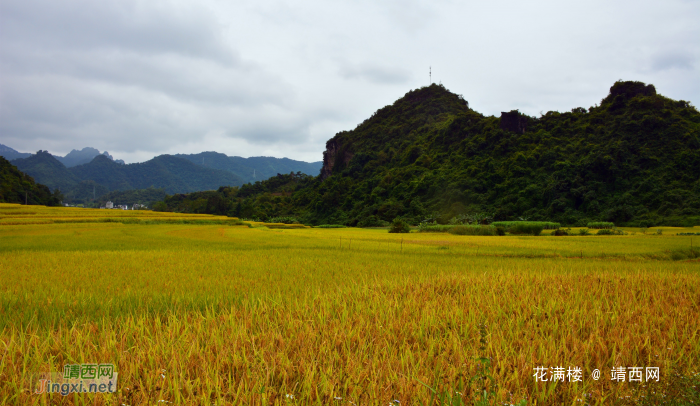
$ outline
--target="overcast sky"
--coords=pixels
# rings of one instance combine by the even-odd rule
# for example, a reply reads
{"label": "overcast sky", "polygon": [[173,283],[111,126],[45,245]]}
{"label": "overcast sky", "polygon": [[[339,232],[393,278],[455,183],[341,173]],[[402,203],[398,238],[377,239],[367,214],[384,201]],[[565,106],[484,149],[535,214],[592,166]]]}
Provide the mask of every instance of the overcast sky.
{"label": "overcast sky", "polygon": [[432,65],[432,80],[463,96],[476,111],[493,116],[514,108],[531,115],[598,104],[617,79],[652,82],[660,94],[700,104],[700,0],[478,1],[418,0],[235,1],[201,0],[0,0],[0,142],[25,153],[43,149],[63,156],[73,148],[93,147],[129,162],[140,162],[165,153],[195,153],[211,150],[244,157],[264,155],[310,161],[321,160],[326,140],[339,131],[352,129],[378,109],[395,101],[408,91],[429,84],[428,69]]}

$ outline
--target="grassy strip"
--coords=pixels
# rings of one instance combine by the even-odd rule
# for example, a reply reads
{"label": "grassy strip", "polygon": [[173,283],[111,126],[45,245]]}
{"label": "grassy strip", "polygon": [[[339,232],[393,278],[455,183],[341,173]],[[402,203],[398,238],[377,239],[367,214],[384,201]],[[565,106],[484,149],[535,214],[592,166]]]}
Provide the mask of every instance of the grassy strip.
{"label": "grassy strip", "polygon": [[112,223],[131,224],[150,225],[173,224],[202,225],[245,225],[249,227],[252,226],[248,223],[238,219],[229,220],[207,219],[148,219],[126,218],[99,218],[95,219],[74,219],[64,220],[58,219],[50,221],[55,224],[72,223]]}
{"label": "grassy strip", "polygon": [[298,229],[309,228],[309,227],[302,224],[296,224],[274,223],[265,223],[264,226],[265,227],[272,229]]}
{"label": "grassy strip", "polygon": [[314,228],[346,228],[346,226],[345,225],[331,224],[321,224],[323,225],[314,226]]}

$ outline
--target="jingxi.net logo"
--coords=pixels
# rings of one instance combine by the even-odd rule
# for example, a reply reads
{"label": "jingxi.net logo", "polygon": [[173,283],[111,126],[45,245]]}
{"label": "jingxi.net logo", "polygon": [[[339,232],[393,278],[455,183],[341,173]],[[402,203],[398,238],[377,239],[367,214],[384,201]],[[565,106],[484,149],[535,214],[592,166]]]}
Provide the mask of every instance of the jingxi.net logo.
{"label": "jingxi.net logo", "polygon": [[85,364],[75,364],[65,365],[62,373],[56,372],[47,373],[40,375],[33,385],[33,393],[37,394],[48,393],[58,393],[65,396],[71,393],[116,393],[118,373],[114,370],[114,364],[97,364],[87,363]]}

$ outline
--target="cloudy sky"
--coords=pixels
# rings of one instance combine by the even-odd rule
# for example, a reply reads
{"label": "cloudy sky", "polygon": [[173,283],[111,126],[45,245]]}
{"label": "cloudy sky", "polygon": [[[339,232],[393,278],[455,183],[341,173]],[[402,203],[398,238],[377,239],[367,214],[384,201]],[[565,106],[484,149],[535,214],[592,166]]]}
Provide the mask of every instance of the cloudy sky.
{"label": "cloudy sky", "polygon": [[321,160],[326,140],[341,130],[349,130],[408,91],[429,84],[428,69],[432,65],[432,80],[465,97],[473,109],[492,116],[515,108],[533,116],[551,110],[563,111],[598,104],[616,79],[637,80],[654,84],[660,94],[700,104],[700,0],[591,0],[587,1],[547,0],[519,1],[385,0],[267,1],[181,0],[0,0],[0,142],[25,153],[43,149],[62,156],[73,148],[93,147],[129,162],[140,162],[164,153],[194,153],[211,150],[244,157],[265,155],[311,161]]}

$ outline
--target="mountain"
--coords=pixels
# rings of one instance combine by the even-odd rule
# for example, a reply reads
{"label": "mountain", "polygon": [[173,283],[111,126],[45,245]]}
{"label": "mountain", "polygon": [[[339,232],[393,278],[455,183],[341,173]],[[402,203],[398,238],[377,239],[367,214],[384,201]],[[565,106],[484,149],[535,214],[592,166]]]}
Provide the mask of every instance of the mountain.
{"label": "mountain", "polygon": [[105,155],[97,155],[90,163],[67,168],[53,156],[45,151],[40,151],[28,158],[15,160],[11,162],[22,171],[45,183],[52,189],[58,188],[65,194],[66,202],[83,202],[100,196],[110,191],[136,189],[145,189],[150,187],[163,188],[168,194],[184,193],[217,188],[222,185],[241,185],[243,180],[230,172],[198,166],[187,160],[169,155],[162,155],[146,162],[126,165],[116,163]]}
{"label": "mountain", "polygon": [[[101,154],[99,150],[90,147],[86,147],[81,150],[77,150],[73,149],[65,157],[55,156],[55,158],[65,165],[68,168],[88,163],[92,161],[95,157],[99,155],[103,155],[110,159],[114,161],[114,159],[106,150]],[[124,164],[124,160],[116,160],[115,162],[120,164]]]}
{"label": "mountain", "polygon": [[31,154],[29,153],[22,153],[2,144],[0,144],[0,156],[4,157],[6,160],[11,161],[15,159],[24,158],[31,156]]}
{"label": "mountain", "polygon": [[[321,175],[315,178],[291,175],[283,175],[237,189],[223,188],[209,199],[225,199],[229,203],[208,206],[232,215],[265,219],[273,216],[294,215],[307,224],[334,223],[364,226],[383,224],[399,216],[414,223],[430,217],[443,223],[460,214],[485,213],[497,220],[550,220],[569,225],[583,225],[592,220],[612,221],[619,225],[700,224],[700,113],[689,102],[673,100],[657,94],[654,86],[638,82],[615,82],[601,104],[589,108],[577,107],[567,112],[549,112],[539,117],[529,117],[517,111],[505,112],[499,117],[485,116],[469,108],[468,102],[438,84],[411,91],[391,105],[380,109],[353,130],[340,132],[327,142]],[[192,198],[167,199],[160,209],[193,211]]]}
{"label": "mountain", "polygon": [[[76,150],[74,149],[64,157],[56,155],[53,155],[55,159],[62,163],[66,167],[68,168],[87,163],[93,160],[96,155],[103,155],[107,157],[111,160],[114,160],[112,156],[105,150],[102,154],[98,149],[87,147],[80,150]],[[9,161],[30,157],[33,154],[27,153],[22,153],[4,145],[0,144],[0,156],[4,157]],[[124,160],[115,160],[116,163],[124,164]]]}
{"label": "mountain", "polygon": [[215,152],[203,152],[198,154],[177,154],[175,156],[187,159],[196,164],[206,167],[214,168],[228,171],[240,177],[246,182],[254,182],[270,178],[280,173],[295,173],[299,172],[313,176],[318,175],[322,166],[321,161],[311,163],[293,160],[288,158],[260,157],[256,157],[244,158],[236,156],[228,156],[224,154]]}
{"label": "mountain", "polygon": [[0,203],[16,203],[38,205],[55,206],[59,204],[62,199],[62,195],[57,191],[52,194],[47,186],[36,183],[33,178],[23,173],[3,157],[0,157]]}
{"label": "mountain", "polygon": [[145,162],[125,165],[118,164],[103,156],[98,156],[89,163],[69,169],[81,180],[92,180],[105,186],[110,190],[144,189],[151,186],[164,189],[169,194],[215,189],[223,185],[242,185],[242,180],[234,174],[221,170],[202,167],[182,158],[168,155],[162,155]]}
{"label": "mountain", "polygon": [[21,171],[36,179],[53,190],[58,189],[65,193],[67,191],[78,185],[80,181],[74,174],[52,155],[47,151],[38,150],[37,153],[26,158],[16,159],[11,162],[14,165]]}
{"label": "mountain", "polygon": [[88,147],[78,150],[73,150],[64,157],[52,155],[45,151],[39,151],[36,155],[20,153],[11,148],[0,145],[0,151],[11,157],[17,157],[12,161],[22,171],[27,173],[53,189],[57,188],[64,192],[66,202],[84,203],[109,192],[155,187],[160,188],[171,194],[215,189],[222,185],[240,185],[247,182],[266,179],[279,173],[301,172],[308,174],[318,174],[322,165],[321,161],[312,163],[297,161],[286,158],[260,157],[245,158],[228,156],[217,152],[205,152],[198,154],[161,155],[147,162],[125,165],[123,161],[114,159],[107,151],[101,153],[97,149]]}

